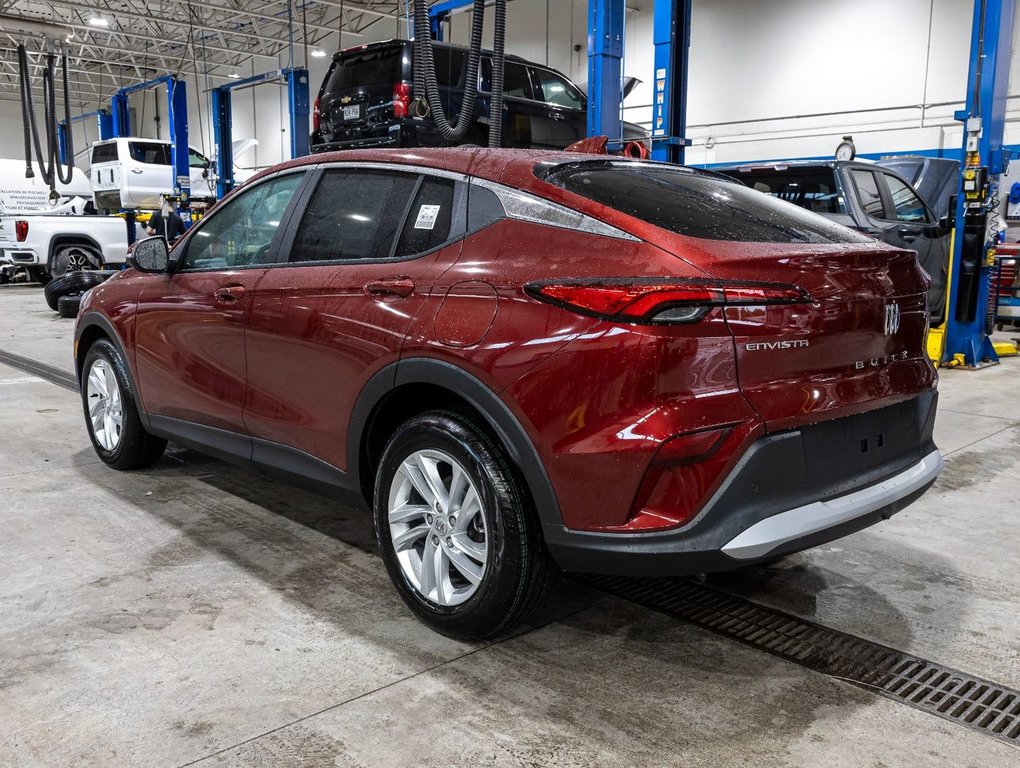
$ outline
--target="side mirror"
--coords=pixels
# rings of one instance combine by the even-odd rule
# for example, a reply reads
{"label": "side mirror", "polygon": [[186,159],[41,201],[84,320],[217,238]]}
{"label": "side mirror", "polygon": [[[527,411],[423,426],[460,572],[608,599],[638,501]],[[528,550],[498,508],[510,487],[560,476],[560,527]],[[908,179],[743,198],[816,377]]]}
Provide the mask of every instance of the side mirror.
{"label": "side mirror", "polygon": [[138,241],[135,245],[127,260],[129,266],[139,271],[147,273],[164,273],[168,271],[169,265],[169,249],[166,239],[161,236],[155,236]]}

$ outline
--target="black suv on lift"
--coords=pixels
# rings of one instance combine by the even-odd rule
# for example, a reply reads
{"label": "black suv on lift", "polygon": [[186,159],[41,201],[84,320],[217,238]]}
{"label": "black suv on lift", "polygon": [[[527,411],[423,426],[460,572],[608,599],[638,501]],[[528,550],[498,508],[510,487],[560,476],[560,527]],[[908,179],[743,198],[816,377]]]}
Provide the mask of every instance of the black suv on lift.
{"label": "black suv on lift", "polygon": [[[351,48],[335,54],[315,103],[311,148],[314,153],[352,148],[442,146],[450,144],[438,132],[431,118],[415,115],[412,63],[412,41],[393,40]],[[505,57],[503,146],[562,149],[586,136],[586,97],[566,76],[551,68],[509,55]],[[434,42],[434,58],[437,80],[445,111],[452,121],[458,112],[464,88],[468,48]],[[488,142],[492,53],[484,50],[480,61],[474,121],[463,142],[485,146]],[[624,141],[645,140],[648,134],[637,124],[623,123]]]}

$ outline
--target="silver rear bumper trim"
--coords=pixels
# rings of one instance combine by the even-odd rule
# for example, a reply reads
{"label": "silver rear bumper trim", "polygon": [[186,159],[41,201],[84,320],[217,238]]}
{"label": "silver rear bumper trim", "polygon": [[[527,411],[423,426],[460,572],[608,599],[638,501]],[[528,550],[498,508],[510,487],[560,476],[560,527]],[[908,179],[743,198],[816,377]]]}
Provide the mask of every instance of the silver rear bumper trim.
{"label": "silver rear bumper trim", "polygon": [[722,547],[722,552],[735,559],[753,559],[765,556],[775,548],[787,542],[831,528],[880,509],[922,488],[937,477],[945,464],[937,449],[924,457],[921,461],[887,480],[851,493],[825,501],[818,501],[771,516],[749,527]]}

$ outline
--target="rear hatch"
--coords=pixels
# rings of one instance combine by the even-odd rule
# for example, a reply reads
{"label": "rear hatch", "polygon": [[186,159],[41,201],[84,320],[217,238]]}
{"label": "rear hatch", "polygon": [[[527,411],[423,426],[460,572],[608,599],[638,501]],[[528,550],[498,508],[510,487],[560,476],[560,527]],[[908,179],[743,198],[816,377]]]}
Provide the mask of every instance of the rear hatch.
{"label": "rear hatch", "polygon": [[405,74],[410,68],[404,66],[404,60],[410,58],[411,48],[409,44],[395,43],[390,45],[370,47],[342,52],[336,55],[323,83],[319,98],[319,130],[323,143],[355,139],[367,128],[387,123],[394,118],[394,93],[405,80]]}
{"label": "rear hatch", "polygon": [[91,151],[90,170],[91,183],[93,192],[120,191],[123,169],[118,154],[118,141],[107,141],[94,144]]}
{"label": "rear hatch", "polygon": [[[343,142],[384,133],[395,120],[413,116],[413,87],[412,48],[410,43],[394,42],[387,44],[354,49],[337,54],[325,78],[318,100],[319,127],[316,132],[315,143]],[[466,60],[466,49],[436,43],[433,47],[433,57],[440,99],[448,115],[459,106]]]}
{"label": "rear hatch", "polygon": [[740,389],[772,431],[893,404],[932,387],[935,373],[925,353],[927,280],[913,252],[895,249],[800,208],[715,176],[663,165],[604,161],[576,163],[541,173],[546,180],[611,208],[599,216],[661,247],[724,285],[746,287],[761,283],[797,287],[809,296],[794,303],[726,305],[723,312],[734,341]]}

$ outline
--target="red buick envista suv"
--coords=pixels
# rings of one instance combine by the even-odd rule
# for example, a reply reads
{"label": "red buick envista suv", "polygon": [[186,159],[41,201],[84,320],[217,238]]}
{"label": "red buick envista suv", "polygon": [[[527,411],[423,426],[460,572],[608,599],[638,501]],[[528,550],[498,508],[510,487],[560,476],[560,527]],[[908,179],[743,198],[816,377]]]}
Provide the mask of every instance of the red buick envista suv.
{"label": "red buick envista suv", "polygon": [[658,576],[731,569],[826,542],[891,516],[925,493],[943,466],[932,438],[937,376],[925,353],[927,279],[915,257],[718,175],[668,165],[562,152],[460,149],[362,151],[310,156],[270,169],[234,192],[169,251],[159,237],[138,243],[129,269],[88,293],[77,323],[75,353],[88,431],[99,457],[116,469],[140,468],[158,460],[168,440],[290,478],[371,507],[384,564],[402,598],[431,628],[472,639],[505,632],[536,603],[553,570]]}

